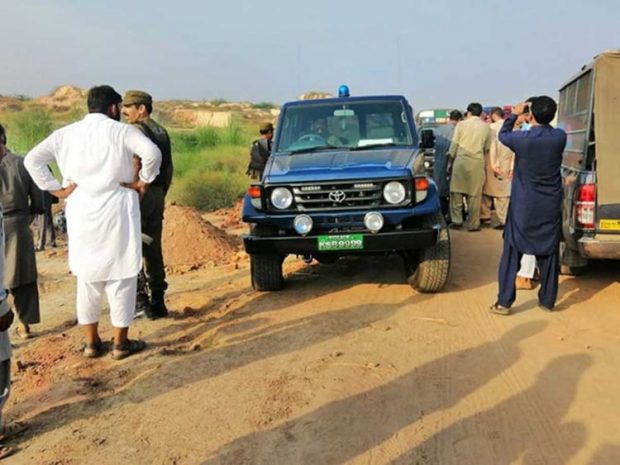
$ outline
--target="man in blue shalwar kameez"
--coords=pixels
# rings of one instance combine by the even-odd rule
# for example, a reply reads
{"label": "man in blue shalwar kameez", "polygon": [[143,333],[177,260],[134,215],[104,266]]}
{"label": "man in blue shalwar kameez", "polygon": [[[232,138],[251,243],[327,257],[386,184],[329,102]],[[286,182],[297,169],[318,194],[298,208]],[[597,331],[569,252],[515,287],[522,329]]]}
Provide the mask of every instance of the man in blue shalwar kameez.
{"label": "man in blue shalwar kameez", "polygon": [[[499,134],[500,141],[515,153],[515,163],[509,211],[504,234],[504,245],[499,270],[499,292],[497,302],[490,308],[493,312],[506,315],[510,313],[510,308],[516,297],[515,279],[522,255],[527,254],[535,255],[538,263],[541,279],[541,286],[538,295],[540,305],[543,309],[552,310],[557,299],[559,272],[559,244],[561,233],[561,205],[563,193],[560,169],[562,161],[562,154],[566,144],[566,135],[563,130],[554,128],[549,125],[556,113],[557,105],[552,98],[545,96],[534,98],[531,104],[521,103],[515,107],[512,114],[504,123]],[[532,127],[528,132],[513,131],[513,127],[518,116],[527,108],[532,112]]]}

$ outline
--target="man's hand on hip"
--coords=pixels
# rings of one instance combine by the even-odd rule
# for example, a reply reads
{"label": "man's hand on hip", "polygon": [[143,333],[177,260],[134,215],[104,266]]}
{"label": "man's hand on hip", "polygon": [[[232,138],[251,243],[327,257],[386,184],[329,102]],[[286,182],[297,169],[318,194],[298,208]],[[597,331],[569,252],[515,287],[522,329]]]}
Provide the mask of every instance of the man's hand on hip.
{"label": "man's hand on hip", "polygon": [[129,183],[120,183],[123,187],[135,190],[139,194],[140,198],[142,198],[147,190],[149,186],[149,184],[144,182],[140,180],[139,180]]}
{"label": "man's hand on hip", "polygon": [[72,183],[67,186],[61,189],[50,191],[49,192],[56,197],[60,199],[65,199],[69,197],[78,186],[74,183]]}

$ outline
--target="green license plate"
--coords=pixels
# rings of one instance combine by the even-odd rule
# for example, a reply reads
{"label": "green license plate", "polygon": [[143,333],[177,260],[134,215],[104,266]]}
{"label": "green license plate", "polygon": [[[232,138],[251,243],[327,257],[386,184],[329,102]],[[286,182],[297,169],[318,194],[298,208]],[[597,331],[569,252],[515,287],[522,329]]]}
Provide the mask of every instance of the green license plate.
{"label": "green license plate", "polygon": [[354,250],[359,250],[364,248],[363,243],[363,234],[348,234],[346,235],[334,235],[318,236],[318,247],[319,251],[331,251]]}

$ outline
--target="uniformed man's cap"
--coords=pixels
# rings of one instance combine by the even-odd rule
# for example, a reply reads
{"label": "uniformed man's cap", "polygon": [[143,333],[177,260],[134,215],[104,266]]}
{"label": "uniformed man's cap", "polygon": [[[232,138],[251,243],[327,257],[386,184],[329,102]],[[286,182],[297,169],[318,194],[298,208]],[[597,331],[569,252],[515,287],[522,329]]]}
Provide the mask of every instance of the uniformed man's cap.
{"label": "uniformed man's cap", "polygon": [[266,133],[274,130],[274,127],[272,123],[265,123],[260,126],[259,131],[262,133]]}
{"label": "uniformed man's cap", "polygon": [[151,95],[143,91],[137,90],[130,90],[125,93],[123,99],[122,104],[126,106],[133,105],[138,105],[142,104],[147,105],[152,105],[152,99]]}

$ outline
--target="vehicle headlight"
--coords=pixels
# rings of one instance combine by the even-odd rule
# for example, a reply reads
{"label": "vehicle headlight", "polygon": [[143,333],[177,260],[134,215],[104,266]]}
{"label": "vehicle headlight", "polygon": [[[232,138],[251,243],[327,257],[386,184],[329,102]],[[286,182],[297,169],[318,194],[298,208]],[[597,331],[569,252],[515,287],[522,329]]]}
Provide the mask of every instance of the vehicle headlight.
{"label": "vehicle headlight", "polygon": [[303,214],[304,215],[299,215],[295,217],[294,222],[294,227],[297,232],[302,235],[308,234],[311,230],[313,226],[313,221],[311,217],[307,215]]}
{"label": "vehicle headlight", "polygon": [[368,230],[374,233],[378,232],[382,228],[384,224],[384,220],[383,215],[379,212],[368,212],[364,218],[364,224]]}
{"label": "vehicle headlight", "polygon": [[285,209],[291,206],[293,200],[293,196],[290,190],[282,187],[278,187],[273,190],[270,197],[273,206],[279,209]]}
{"label": "vehicle headlight", "polygon": [[386,184],[383,190],[383,196],[386,201],[391,204],[394,205],[398,204],[404,201],[406,197],[406,190],[403,184],[399,182],[393,181]]}

